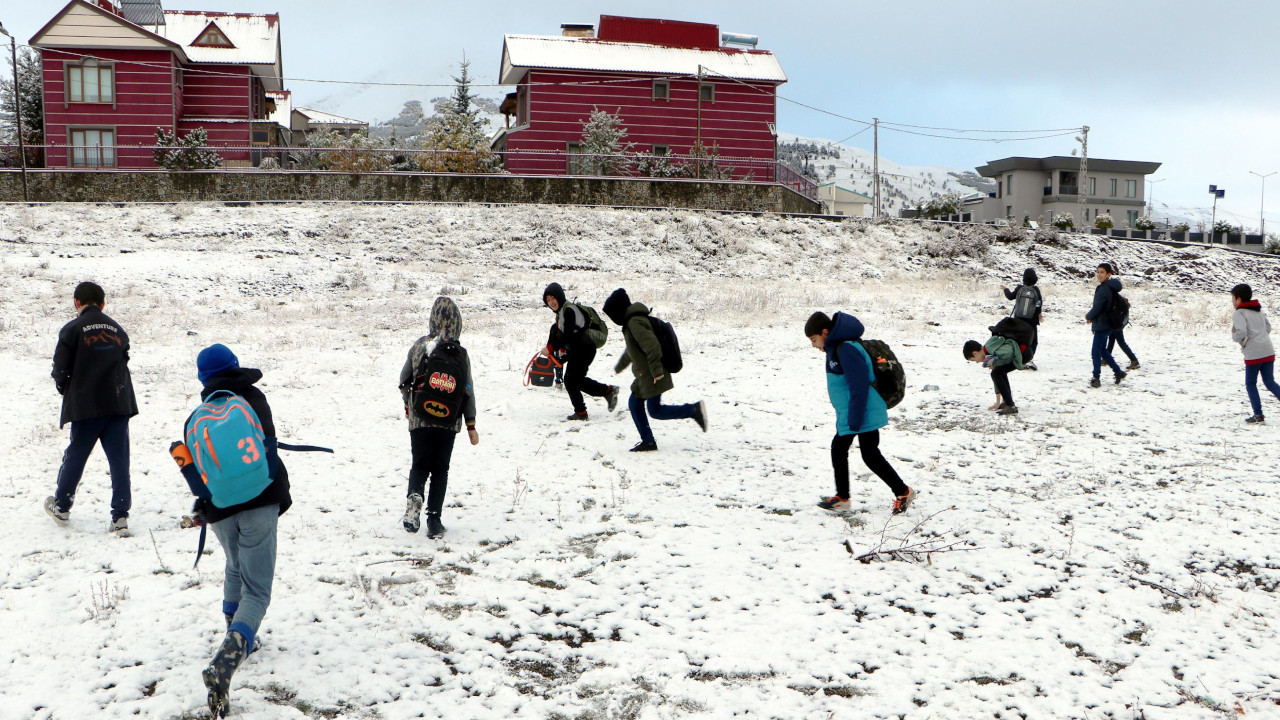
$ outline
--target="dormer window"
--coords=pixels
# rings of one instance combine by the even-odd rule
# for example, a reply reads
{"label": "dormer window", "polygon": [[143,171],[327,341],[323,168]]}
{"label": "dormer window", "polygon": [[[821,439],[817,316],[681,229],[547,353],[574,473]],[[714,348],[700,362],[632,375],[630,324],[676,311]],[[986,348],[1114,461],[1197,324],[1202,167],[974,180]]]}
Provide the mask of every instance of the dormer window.
{"label": "dormer window", "polygon": [[214,21],[208,25],[191,45],[195,47],[230,48],[236,48]]}

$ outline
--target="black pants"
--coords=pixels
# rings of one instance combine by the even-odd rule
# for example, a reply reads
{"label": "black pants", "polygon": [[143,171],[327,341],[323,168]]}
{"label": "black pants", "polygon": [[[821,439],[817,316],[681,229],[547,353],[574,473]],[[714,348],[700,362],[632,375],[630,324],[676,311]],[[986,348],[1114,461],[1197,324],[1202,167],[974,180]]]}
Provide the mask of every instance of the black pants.
{"label": "black pants", "polygon": [[565,364],[564,385],[576,413],[587,412],[583,396],[584,394],[596,397],[602,397],[607,395],[610,387],[586,376],[596,354],[596,347],[584,333],[568,346],[568,356]]}
{"label": "black pants", "polygon": [[82,420],[72,421],[69,441],[57,479],[56,504],[61,511],[70,511],[88,458],[94,446],[100,443],[108,461],[112,485],[111,516],[113,521],[128,516],[131,507],[130,454],[128,429],[129,415],[113,415]]}
{"label": "black pants", "polygon": [[443,428],[419,428],[410,430],[412,458],[412,464],[410,469],[408,495],[423,495],[425,486],[430,478],[430,489],[426,499],[427,512],[438,516],[441,512],[447,487],[450,460],[457,434],[454,430]]}
{"label": "black pants", "polygon": [[1010,363],[993,367],[990,374],[996,390],[1001,396],[1002,401],[1010,405],[1014,405],[1009,378],[1009,373],[1016,369],[1015,364]]}
{"label": "black pants", "polygon": [[1033,361],[1038,345],[1038,323],[1032,324],[1033,332],[1031,340],[1023,359],[1024,363]]}
{"label": "black pants", "polygon": [[850,498],[848,451],[857,437],[862,459],[866,466],[888,486],[896,497],[907,494],[908,489],[899,476],[878,449],[879,439],[879,430],[874,430],[866,433],[845,435],[836,435],[833,439],[831,447],[831,455],[836,485],[836,495],[845,498]]}

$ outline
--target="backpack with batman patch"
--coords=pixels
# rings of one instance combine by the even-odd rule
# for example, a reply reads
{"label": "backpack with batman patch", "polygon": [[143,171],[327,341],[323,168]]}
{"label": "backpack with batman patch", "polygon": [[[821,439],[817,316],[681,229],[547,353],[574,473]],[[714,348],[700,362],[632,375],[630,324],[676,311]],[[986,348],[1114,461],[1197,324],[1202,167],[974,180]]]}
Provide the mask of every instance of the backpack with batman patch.
{"label": "backpack with batman patch", "polygon": [[466,396],[467,366],[467,352],[459,343],[451,341],[437,342],[432,352],[423,355],[412,377],[407,384],[411,410],[418,419],[430,426],[448,428],[455,427]]}

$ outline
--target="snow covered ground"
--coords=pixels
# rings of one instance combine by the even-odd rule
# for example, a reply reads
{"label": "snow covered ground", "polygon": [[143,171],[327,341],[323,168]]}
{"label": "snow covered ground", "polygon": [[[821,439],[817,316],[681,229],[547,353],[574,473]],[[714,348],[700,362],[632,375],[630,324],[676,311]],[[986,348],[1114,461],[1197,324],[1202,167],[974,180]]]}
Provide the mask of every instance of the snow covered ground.
{"label": "snow covered ground", "polygon": [[[287,205],[76,206],[0,208],[0,359],[7,410],[0,419],[0,622],[7,658],[0,666],[0,718],[206,717],[200,673],[221,638],[221,548],[192,570],[197,532],[177,527],[191,500],[166,450],[196,400],[195,353],[212,342],[228,343],[246,366],[262,368],[282,440],[334,446],[336,455],[288,454],[295,506],[282,520],[275,595],[262,629],[264,645],[235,675],[231,710],[235,718],[660,718],[745,716],[787,718],[1193,718],[1280,712],[1280,648],[1275,627],[1280,573],[1277,426],[1248,427],[1240,351],[1230,343],[1227,288],[1249,281],[1275,316],[1280,262],[1257,256],[1074,236],[1047,243],[991,243],[991,231],[694,213],[518,207]],[[592,400],[590,423],[569,425],[564,394],[522,387],[521,372],[552,320],[538,295],[552,279],[595,307],[619,285],[675,323],[687,358],[668,401],[707,400],[713,427],[705,436],[689,421],[654,422],[660,452],[629,455],[637,436],[628,416]],[[67,434],[56,427],[59,399],[48,376],[57,329],[72,316],[70,290],[83,278],[107,288],[107,312],[129,330],[140,415],[133,422],[133,537],[107,537],[109,484],[103,455],[92,456],[68,528],[56,527],[39,507],[52,488]],[[855,477],[854,510],[841,517],[813,506],[832,489],[828,447],[833,425],[820,356],[802,336],[803,321],[814,309],[852,311],[905,362],[910,390],[883,433],[882,448],[921,497],[907,515],[889,517],[890,492],[875,478]],[[400,529],[410,452],[396,384],[399,367],[439,292],[458,300],[476,373],[481,445],[456,447],[442,542]],[[996,418],[988,374],[960,357],[964,339],[981,339],[1008,307],[998,289],[1035,265],[1049,303],[1036,372],[1012,376],[1020,416]],[[1144,366],[1121,385],[1089,390],[1087,310],[1094,264],[1118,261],[1135,310],[1128,337]],[[914,562],[882,555],[865,564],[850,555],[922,544],[955,548]],[[622,345],[615,329],[592,374],[604,381]]]}

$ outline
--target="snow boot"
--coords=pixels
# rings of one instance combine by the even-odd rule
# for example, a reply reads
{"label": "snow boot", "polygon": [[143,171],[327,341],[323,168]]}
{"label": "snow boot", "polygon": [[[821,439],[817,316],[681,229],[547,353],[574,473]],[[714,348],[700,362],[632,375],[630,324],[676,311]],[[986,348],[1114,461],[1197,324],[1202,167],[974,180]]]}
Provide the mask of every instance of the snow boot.
{"label": "snow boot", "polygon": [[1119,385],[1127,376],[1128,372],[1121,371],[1116,373],[1115,374],[1115,384]]}
{"label": "snow boot", "polygon": [[1140,363],[1136,360],[1132,360],[1127,367],[1128,370],[1136,370],[1141,368]]}
{"label": "snow boot", "polygon": [[1100,378],[1093,378],[1090,382],[1090,387],[1095,388],[1101,388]]}
{"label": "snow boot", "polygon": [[421,525],[421,520],[420,516],[423,504],[423,496],[415,493],[408,496],[407,503],[407,507],[402,522],[404,529],[410,533],[417,533]]}
{"label": "snow boot", "polygon": [[1265,418],[1263,414],[1259,414],[1250,417],[1246,419],[1245,423],[1256,424],[1262,424],[1265,422]]}
{"label": "snow boot", "polygon": [[427,529],[427,537],[431,539],[441,538],[445,533],[446,529],[440,519],[439,513],[434,513],[428,512],[426,519]]}
{"label": "snow boot", "polygon": [[212,718],[224,718],[229,710],[229,687],[232,676],[238,667],[248,655],[247,641],[238,631],[228,631],[222,644],[211,663],[202,672],[203,681],[208,691],[208,706]]}

